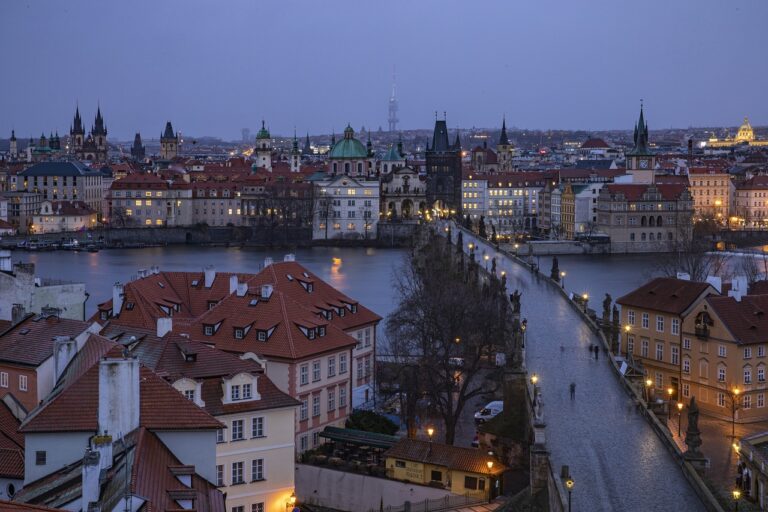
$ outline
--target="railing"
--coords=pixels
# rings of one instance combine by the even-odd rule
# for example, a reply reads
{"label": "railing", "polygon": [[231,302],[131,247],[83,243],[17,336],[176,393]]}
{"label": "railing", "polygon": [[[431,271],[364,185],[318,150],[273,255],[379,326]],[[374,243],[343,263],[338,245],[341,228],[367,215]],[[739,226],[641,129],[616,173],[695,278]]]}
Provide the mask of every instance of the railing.
{"label": "railing", "polygon": [[708,339],[709,335],[709,328],[705,327],[697,327],[699,326],[695,327],[695,335],[699,338],[704,340]]}
{"label": "railing", "polygon": [[442,498],[432,499],[426,499],[422,501],[414,502],[406,502],[402,505],[396,506],[388,506],[378,509],[368,509],[368,512],[432,512],[446,510],[484,503],[487,501],[487,495],[481,495],[473,496],[469,494],[463,495],[447,495]]}

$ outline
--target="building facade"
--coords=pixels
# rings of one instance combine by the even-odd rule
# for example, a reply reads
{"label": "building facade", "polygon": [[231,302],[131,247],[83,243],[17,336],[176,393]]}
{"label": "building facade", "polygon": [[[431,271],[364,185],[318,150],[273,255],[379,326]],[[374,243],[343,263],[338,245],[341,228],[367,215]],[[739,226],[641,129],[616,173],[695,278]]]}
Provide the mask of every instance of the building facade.
{"label": "building facade", "polygon": [[431,145],[427,144],[425,155],[427,180],[427,204],[430,209],[444,213],[453,210],[457,212],[461,211],[462,199],[462,161],[461,144],[458,132],[454,144],[449,143],[447,124],[445,120],[436,120]]}
{"label": "building facade", "polygon": [[700,217],[705,216],[711,217],[721,223],[727,222],[732,212],[733,199],[735,188],[731,180],[730,175],[725,169],[692,167],[688,169],[689,188],[692,197],[695,214]]}
{"label": "building facade", "polygon": [[736,186],[734,197],[734,210],[735,218],[731,219],[731,224],[735,227],[760,228],[765,227],[768,222],[768,176],[762,175],[757,175],[743,182]]}
{"label": "building facade", "polygon": [[41,195],[43,200],[54,201],[76,201],[84,204],[95,211],[101,213],[103,192],[102,187],[102,174],[99,169],[87,167],[78,161],[51,161],[34,164],[17,175],[11,177],[11,190],[37,193]]}
{"label": "building facade", "polygon": [[109,207],[108,222],[115,227],[158,226],[184,226],[193,224],[192,189],[190,184],[182,181],[169,182],[154,174],[142,173],[133,173],[112,183],[107,201]]}
{"label": "building facade", "polygon": [[376,239],[380,208],[380,186],[379,181],[367,180],[345,175],[338,175],[329,179],[316,182],[314,195],[317,206],[314,213],[313,230],[313,239]]}
{"label": "building facade", "polygon": [[29,229],[30,234],[39,234],[50,233],[83,231],[97,227],[97,212],[93,210],[84,204],[76,201],[43,201],[39,213],[33,216],[33,222]]}

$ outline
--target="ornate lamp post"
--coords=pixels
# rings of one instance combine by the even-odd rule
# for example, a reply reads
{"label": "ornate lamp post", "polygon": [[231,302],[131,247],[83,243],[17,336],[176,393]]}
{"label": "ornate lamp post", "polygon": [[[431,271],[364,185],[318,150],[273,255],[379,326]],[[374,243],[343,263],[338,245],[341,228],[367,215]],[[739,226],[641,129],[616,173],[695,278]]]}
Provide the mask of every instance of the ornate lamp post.
{"label": "ornate lamp post", "polygon": [[492,460],[488,460],[486,464],[487,464],[488,470],[488,503],[491,503],[492,499],[492,484],[491,480],[492,478],[491,473],[494,463]]}
{"label": "ornate lamp post", "polygon": [[295,491],[293,492],[292,492],[286,503],[286,508],[291,510],[293,509],[295,505],[297,500],[296,496]]}
{"label": "ornate lamp post", "polygon": [[649,406],[650,404],[650,389],[652,384],[652,380],[650,379],[646,379],[645,384],[645,389],[646,401]]}
{"label": "ornate lamp post", "polygon": [[564,281],[566,274],[565,270],[560,272],[561,282],[561,286],[563,290],[564,288]]}
{"label": "ornate lamp post", "polygon": [[678,414],[678,437],[682,436],[681,435],[681,423],[682,423],[681,419],[681,415],[683,407],[683,403],[679,401],[677,402]]}
{"label": "ornate lamp post", "polygon": [[[631,331],[631,326],[628,324],[624,326],[627,356],[628,360],[630,356],[629,347],[629,335]],[[619,356],[621,351],[619,346]]]}
{"label": "ornate lamp post", "polygon": [[741,495],[741,491],[738,489],[734,489],[732,492],[732,496],[735,503],[735,511],[738,512],[739,502]]}
{"label": "ornate lamp post", "polygon": [[730,393],[731,404],[732,414],[732,442],[735,442],[735,419],[737,410],[740,408],[739,400],[739,396],[742,391],[736,386]]}
{"label": "ornate lamp post", "polygon": [[569,477],[568,478],[565,482],[566,487],[568,491],[568,512],[571,512],[571,497],[572,491],[575,485],[573,478]]}

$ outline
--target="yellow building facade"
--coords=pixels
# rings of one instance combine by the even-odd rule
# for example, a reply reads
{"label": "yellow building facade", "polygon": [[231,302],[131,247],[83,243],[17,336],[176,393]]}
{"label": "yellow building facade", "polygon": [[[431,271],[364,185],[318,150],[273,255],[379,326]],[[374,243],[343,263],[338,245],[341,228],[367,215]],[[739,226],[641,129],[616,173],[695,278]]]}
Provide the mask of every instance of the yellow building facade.
{"label": "yellow building facade", "polygon": [[725,148],[744,144],[757,147],[764,146],[768,146],[768,140],[759,140],[755,138],[754,131],[746,116],[743,123],[739,128],[735,137],[727,137],[724,139],[719,139],[715,137],[711,137],[706,143],[706,147],[721,148]]}

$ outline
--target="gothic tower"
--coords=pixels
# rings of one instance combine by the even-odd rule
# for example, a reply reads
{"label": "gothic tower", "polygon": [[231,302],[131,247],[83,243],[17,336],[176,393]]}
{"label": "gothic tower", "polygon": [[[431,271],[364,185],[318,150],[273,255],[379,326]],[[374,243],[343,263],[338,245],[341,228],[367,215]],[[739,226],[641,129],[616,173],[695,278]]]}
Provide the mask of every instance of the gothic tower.
{"label": "gothic tower", "polygon": [[70,129],[70,151],[77,153],[78,151],[82,149],[85,136],[85,131],[79,111],[79,106],[77,107],[73,122]]}
{"label": "gothic tower", "polygon": [[12,132],[10,140],[10,151],[9,151],[11,159],[15,159],[18,158],[18,150],[17,139],[15,135],[15,130],[12,130]]}
{"label": "gothic tower", "polygon": [[174,158],[178,155],[179,147],[179,139],[178,134],[174,133],[172,125],[170,121],[167,121],[165,129],[160,138],[161,146],[160,158],[164,160],[170,160]]}
{"label": "gothic tower", "polygon": [[644,119],[643,106],[641,102],[641,108],[639,118],[634,130],[634,148],[626,154],[626,170],[632,177],[632,182],[638,184],[650,184],[654,183],[656,159],[654,155],[649,148],[649,138],[647,122]]}
{"label": "gothic tower", "polygon": [[461,189],[462,163],[460,139],[457,132],[456,141],[452,146],[449,142],[447,124],[445,119],[435,121],[432,145],[427,144],[425,155],[426,159],[427,187],[427,196],[428,208],[460,211],[461,205]]}
{"label": "gothic tower", "polygon": [[105,161],[107,153],[107,130],[99,106],[97,109],[94,125],[91,131],[91,134],[95,143],[99,161]]}
{"label": "gothic tower", "polygon": [[134,141],[130,151],[132,156],[136,161],[140,161],[144,160],[145,156],[145,148],[142,144],[140,133],[137,132],[135,135]]}
{"label": "gothic tower", "polygon": [[499,163],[499,170],[503,172],[511,171],[513,168],[514,147],[509,141],[506,128],[506,122],[504,117],[499,141],[496,147],[498,163]]}
{"label": "gothic tower", "polygon": [[290,158],[291,162],[291,172],[300,172],[301,156],[301,152],[299,149],[299,143],[295,132],[294,135],[292,147]]}
{"label": "gothic tower", "polygon": [[397,124],[399,120],[397,116],[399,107],[396,95],[395,75],[393,70],[392,90],[391,95],[389,99],[388,106],[388,129],[390,133],[397,131]]}
{"label": "gothic tower", "polygon": [[272,171],[271,152],[272,154],[271,139],[270,132],[266,129],[264,120],[262,120],[262,126],[256,137],[256,144],[257,166],[259,168],[263,168],[270,172]]}

